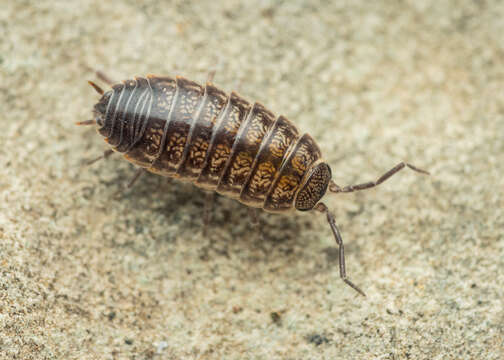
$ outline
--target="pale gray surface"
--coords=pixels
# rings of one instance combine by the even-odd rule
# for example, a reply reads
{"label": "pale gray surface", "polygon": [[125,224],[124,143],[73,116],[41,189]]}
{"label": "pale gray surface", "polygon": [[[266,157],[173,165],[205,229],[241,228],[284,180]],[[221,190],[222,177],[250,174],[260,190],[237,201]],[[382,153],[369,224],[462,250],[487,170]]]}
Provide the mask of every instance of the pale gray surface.
{"label": "pale gray surface", "polygon": [[[314,2],[286,1],[273,6],[266,2],[225,2],[103,1],[6,1],[0,7],[0,358],[29,359],[497,359],[503,356],[504,177],[504,3],[500,1],[322,1]],[[203,256],[208,240],[202,237],[202,191],[149,174],[119,199],[113,196],[134,173],[133,167],[118,156],[83,169],[81,160],[97,156],[106,146],[93,129],[75,126],[73,122],[88,119],[97,96],[85,82],[96,77],[85,66],[101,68],[117,80],[147,73],[185,76],[203,83],[209,70],[218,70],[214,82],[226,90],[238,89],[245,97],[262,102],[277,114],[285,114],[318,141],[340,185],[371,180],[402,159],[431,170],[433,176],[425,177],[406,171],[379,188],[358,194],[328,196],[325,201],[336,213],[347,247],[348,273],[369,297],[362,299],[338,279],[334,240],[323,217],[300,214],[291,217],[263,215],[266,256],[257,244],[244,207],[228,199],[218,198],[208,235],[220,251]],[[274,312],[280,314],[280,322],[273,322]]]}

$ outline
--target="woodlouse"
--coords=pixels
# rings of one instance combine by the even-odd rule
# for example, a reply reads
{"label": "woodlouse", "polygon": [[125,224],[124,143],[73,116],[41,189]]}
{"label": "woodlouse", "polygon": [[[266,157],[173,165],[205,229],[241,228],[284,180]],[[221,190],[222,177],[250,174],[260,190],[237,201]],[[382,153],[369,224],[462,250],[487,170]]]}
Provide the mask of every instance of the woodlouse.
{"label": "woodlouse", "polygon": [[375,181],[343,187],[336,185],[332,179],[330,166],[323,161],[320,149],[309,134],[301,134],[293,123],[283,116],[276,117],[261,104],[248,102],[233,91],[229,96],[208,81],[204,87],[182,77],[173,78],[150,75],[114,84],[102,74],[97,74],[112,86],[112,90],[106,92],[93,82],[89,82],[101,96],[93,111],[94,119],[77,123],[81,125],[97,125],[97,130],[111,147],[101,158],[109,155],[114,151],[122,153],[127,160],[153,173],[190,182],[203,189],[210,190],[237,200],[250,207],[276,213],[294,210],[307,211],[312,210],[325,214],[339,248],[339,272],[343,281],[365,297],[363,292],[346,277],[343,242],[333,215],[321,200],[327,191],[334,193],[346,193],[370,188],[380,184],[405,167],[423,173],[428,173],[402,161]]}

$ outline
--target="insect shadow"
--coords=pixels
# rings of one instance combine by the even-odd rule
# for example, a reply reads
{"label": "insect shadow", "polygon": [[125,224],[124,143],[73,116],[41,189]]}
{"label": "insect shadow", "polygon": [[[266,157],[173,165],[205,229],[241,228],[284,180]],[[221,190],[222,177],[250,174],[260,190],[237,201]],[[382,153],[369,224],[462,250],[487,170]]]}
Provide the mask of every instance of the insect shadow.
{"label": "insect shadow", "polygon": [[[257,224],[255,224],[250,209],[236,201],[217,194],[211,193],[211,204],[206,203],[209,201],[208,193],[188,183],[181,182],[147,173],[141,176],[132,187],[128,187],[124,179],[130,178],[134,172],[132,165],[126,167],[118,165],[109,167],[116,175],[111,180],[101,181],[103,186],[110,186],[110,191],[106,196],[112,201],[120,201],[126,208],[134,208],[140,204],[147,204],[148,211],[163,217],[167,224],[177,224],[180,232],[171,237],[186,236],[198,238],[201,244],[200,251],[200,259],[207,260],[215,256],[232,257],[234,253],[252,250],[250,258],[254,261],[266,261],[279,253],[283,256],[290,256],[295,253],[294,248],[303,248],[307,246],[308,238],[299,235],[305,230],[311,227],[310,219],[301,215],[288,216],[279,214],[269,214],[263,211],[258,211]],[[206,223],[206,216],[210,217]]]}

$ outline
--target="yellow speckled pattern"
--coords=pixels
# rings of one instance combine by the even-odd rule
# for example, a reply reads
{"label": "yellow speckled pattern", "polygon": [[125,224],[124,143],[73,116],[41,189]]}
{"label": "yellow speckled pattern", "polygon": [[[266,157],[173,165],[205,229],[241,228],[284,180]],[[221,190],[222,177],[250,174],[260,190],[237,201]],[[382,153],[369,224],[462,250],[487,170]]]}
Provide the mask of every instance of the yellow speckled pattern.
{"label": "yellow speckled pattern", "polygon": [[197,112],[199,104],[202,102],[204,90],[199,84],[180,77],[176,77],[177,88],[174,102],[170,110],[169,118],[165,122],[163,148],[159,153],[156,159],[151,165],[151,169],[157,173],[169,176],[175,173],[182,162],[182,158],[193,120],[193,115]]}
{"label": "yellow speckled pattern", "polygon": [[201,108],[195,116],[187,143],[185,151],[183,163],[179,168],[177,172],[181,177],[189,179],[195,179],[199,176],[204,165],[207,152],[211,141],[212,133],[218,117],[228,101],[228,97],[225,93],[209,83],[205,86],[205,94]]}
{"label": "yellow speckled pattern", "polygon": [[211,189],[215,189],[224,170],[240,127],[244,121],[251,107],[249,103],[233,92],[230,96],[228,103],[225,109],[219,117],[217,126],[215,131],[212,135],[212,139],[207,153],[206,164],[199,177],[196,182],[197,185],[201,184],[206,188]]}
{"label": "yellow speckled pattern", "polygon": [[221,177],[217,188],[217,192],[234,198],[238,198],[242,188],[248,178],[251,171],[254,160],[259,150],[261,143],[268,131],[274,125],[274,115],[262,106],[261,104],[255,103],[246,121],[242,126],[242,131],[235,141],[232,151],[232,154],[228,160],[227,167]]}
{"label": "yellow speckled pattern", "polygon": [[262,207],[267,194],[282,164],[284,157],[288,150],[297,139],[299,133],[297,129],[289,120],[281,115],[276,121],[269,135],[265,137],[249,176],[240,194],[240,201],[251,206],[258,207]]}
{"label": "yellow speckled pattern", "polygon": [[320,150],[310,135],[304,134],[298,141],[292,151],[282,165],[276,180],[271,187],[263,206],[265,210],[274,212],[288,210],[292,208],[296,193],[301,187],[303,178],[307,171],[313,163],[321,157]]}

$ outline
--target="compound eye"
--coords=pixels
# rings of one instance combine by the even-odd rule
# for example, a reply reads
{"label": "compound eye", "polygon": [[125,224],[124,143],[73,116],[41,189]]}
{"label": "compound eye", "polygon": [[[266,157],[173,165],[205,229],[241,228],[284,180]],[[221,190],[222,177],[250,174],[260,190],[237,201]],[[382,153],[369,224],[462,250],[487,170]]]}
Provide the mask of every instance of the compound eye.
{"label": "compound eye", "polygon": [[296,209],[302,211],[307,211],[312,209],[324,195],[332,176],[330,168],[326,163],[319,163],[312,171],[301,190],[297,195],[295,205]]}

